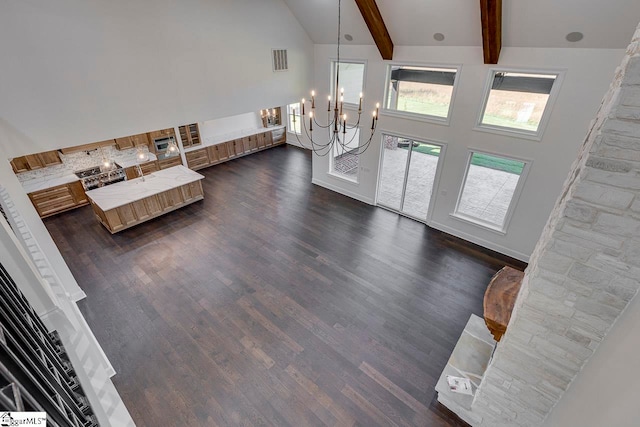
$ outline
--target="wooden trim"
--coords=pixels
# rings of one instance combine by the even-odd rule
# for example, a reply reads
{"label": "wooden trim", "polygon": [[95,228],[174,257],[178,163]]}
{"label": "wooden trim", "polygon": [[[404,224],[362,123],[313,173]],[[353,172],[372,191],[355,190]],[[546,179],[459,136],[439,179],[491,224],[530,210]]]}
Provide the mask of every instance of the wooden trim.
{"label": "wooden trim", "polygon": [[355,1],[381,55],[383,60],[392,60],[394,46],[381,14],[375,0],[355,0]]}
{"label": "wooden trim", "polygon": [[485,64],[497,64],[499,58],[501,47],[502,25],[502,0],[480,0],[482,32],[484,61]]}

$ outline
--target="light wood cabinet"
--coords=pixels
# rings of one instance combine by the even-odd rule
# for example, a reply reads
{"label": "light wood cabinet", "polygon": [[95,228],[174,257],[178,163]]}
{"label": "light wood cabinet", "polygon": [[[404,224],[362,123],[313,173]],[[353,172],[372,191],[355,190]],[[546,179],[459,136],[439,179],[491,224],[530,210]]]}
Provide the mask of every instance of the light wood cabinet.
{"label": "light wood cabinet", "polygon": [[152,161],[141,164],[140,165],[141,169],[143,173],[143,175],[147,175],[157,171],[160,170],[158,163],[158,161]]}
{"label": "light wood cabinet", "polygon": [[154,139],[163,137],[174,136],[175,139],[175,133],[174,128],[166,128],[168,129],[163,129],[155,131],[149,132],[148,135],[150,141],[152,142]]}
{"label": "light wood cabinet", "polygon": [[186,153],[187,163],[190,168],[194,170],[200,169],[238,157],[269,148],[275,145],[281,144],[285,142],[286,128],[271,130],[213,145],[197,150],[190,151]]}
{"label": "light wood cabinet", "polygon": [[[150,162],[141,163],[140,166],[143,175],[148,175],[153,172],[158,171],[159,169],[157,161],[148,161]],[[141,177],[136,166],[131,166],[126,168],[125,169],[125,173],[128,181],[129,180]]]}
{"label": "light wood cabinet", "polygon": [[201,140],[199,131],[199,127],[197,123],[186,125],[178,127],[180,135],[182,142],[184,148],[199,145],[201,144]]}
{"label": "light wood cabinet", "polygon": [[240,156],[244,154],[245,152],[244,146],[244,142],[242,138],[238,138],[240,139],[235,139],[233,142],[235,150],[236,156]]}
{"label": "light wood cabinet", "polygon": [[12,167],[15,173],[25,172],[59,164],[62,164],[62,161],[57,150],[27,155],[12,159],[11,162]]}
{"label": "light wood cabinet", "polygon": [[30,193],[28,195],[39,215],[43,218],[71,209],[88,204],[89,202],[84,190],[79,180],[71,183],[57,186],[50,188]]}
{"label": "light wood cabinet", "polygon": [[99,221],[112,233],[118,232],[189,204],[203,199],[203,192],[201,180],[193,182],[132,202],[110,210],[104,211],[95,203],[91,203],[95,213]]}
{"label": "light wood cabinet", "polygon": [[186,158],[188,167],[193,170],[197,170],[209,166],[210,162],[207,148],[203,148],[198,150],[192,151],[185,153]]}
{"label": "light wood cabinet", "polygon": [[182,160],[180,155],[157,161],[158,162],[158,166],[160,170],[169,168],[175,166],[182,165]]}
{"label": "light wood cabinet", "polygon": [[75,153],[75,152],[96,150],[102,147],[112,146],[116,144],[115,139],[111,139],[103,141],[80,145],[71,147],[62,148],[60,151],[64,154]]}
{"label": "light wood cabinet", "polygon": [[139,134],[115,139],[116,147],[118,150],[122,150],[134,148],[140,146],[149,146],[149,140],[148,136],[145,132],[144,134]]}

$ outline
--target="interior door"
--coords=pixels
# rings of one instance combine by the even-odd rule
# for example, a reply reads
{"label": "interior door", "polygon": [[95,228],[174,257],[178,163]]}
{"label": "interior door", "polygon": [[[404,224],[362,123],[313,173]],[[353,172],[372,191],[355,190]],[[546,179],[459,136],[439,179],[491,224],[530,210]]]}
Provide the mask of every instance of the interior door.
{"label": "interior door", "polygon": [[442,149],[442,145],[388,135],[383,135],[383,149],[378,188],[377,203],[382,206],[425,222],[428,218],[434,185],[438,175],[439,161]]}

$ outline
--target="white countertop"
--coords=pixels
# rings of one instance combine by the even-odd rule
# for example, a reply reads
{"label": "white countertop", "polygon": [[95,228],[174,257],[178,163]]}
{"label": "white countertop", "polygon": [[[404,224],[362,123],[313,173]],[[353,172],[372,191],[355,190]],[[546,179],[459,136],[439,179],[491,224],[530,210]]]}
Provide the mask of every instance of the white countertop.
{"label": "white countertop", "polygon": [[86,192],[86,194],[102,211],[107,211],[144,198],[167,191],[204,178],[204,176],[183,166],[177,166],[161,170],[145,176],[144,181],[140,178],[125,181],[92,190]]}
{"label": "white countertop", "polygon": [[216,135],[212,137],[203,138],[202,144],[196,146],[185,148],[184,151],[185,153],[197,150],[206,147],[241,138],[248,136],[270,131],[286,128],[285,124],[266,128],[262,127],[262,128],[245,129],[226,134]]}
{"label": "white countertop", "polygon": [[34,179],[28,181],[24,181],[22,185],[26,193],[30,193],[54,187],[60,185],[67,184],[75,181],[79,181],[79,178],[75,174],[71,173],[72,174],[65,174],[60,176],[52,177],[45,177]]}
{"label": "white countertop", "polygon": [[[134,157],[126,159],[116,159],[115,161],[116,163],[124,168],[135,166],[138,162],[135,156]],[[149,158],[146,162],[142,162],[139,164],[143,164],[148,162],[157,160],[157,159],[156,155],[152,153],[148,153],[149,157]]]}

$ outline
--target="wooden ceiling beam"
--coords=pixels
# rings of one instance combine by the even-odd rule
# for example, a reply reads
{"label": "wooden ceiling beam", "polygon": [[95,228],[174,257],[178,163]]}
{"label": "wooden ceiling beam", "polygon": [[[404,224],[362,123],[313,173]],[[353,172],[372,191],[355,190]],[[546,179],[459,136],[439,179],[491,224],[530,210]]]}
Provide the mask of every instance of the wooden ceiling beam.
{"label": "wooden ceiling beam", "polygon": [[355,1],[381,55],[384,60],[391,60],[393,55],[393,43],[390,36],[375,0],[355,0]]}
{"label": "wooden ceiling beam", "polygon": [[499,57],[501,48],[502,26],[502,0],[480,0],[482,32],[484,59],[484,64],[497,64]]}

